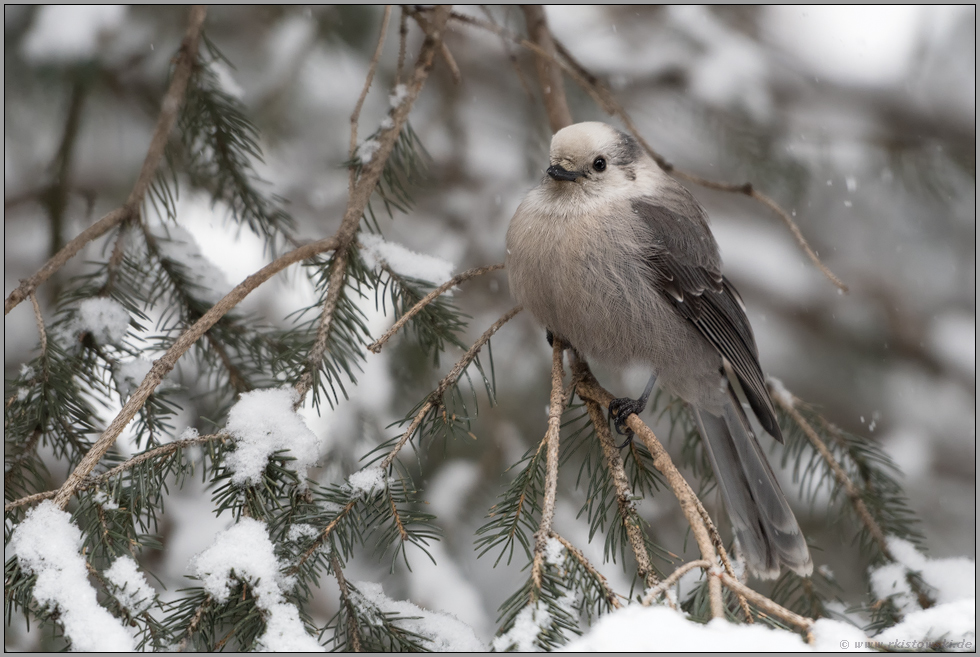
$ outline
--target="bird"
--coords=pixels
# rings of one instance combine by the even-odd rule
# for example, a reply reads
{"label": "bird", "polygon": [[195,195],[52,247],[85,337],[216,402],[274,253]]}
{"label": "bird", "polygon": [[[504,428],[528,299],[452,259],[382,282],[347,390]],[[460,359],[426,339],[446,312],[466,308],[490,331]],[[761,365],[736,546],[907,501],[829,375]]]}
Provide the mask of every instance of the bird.
{"label": "bird", "polygon": [[763,430],[782,444],[783,438],[761,368],[757,346],[741,297],[722,271],[721,257],[704,209],[686,188],[668,175],[631,135],[602,122],[582,122],[566,127],[553,134],[547,171],[539,185],[528,192],[511,220],[506,234],[506,267],[511,293],[552,336],[585,358],[617,367],[640,364],[653,373],[640,398],[616,398],[609,406],[610,415],[622,435],[629,415],[642,412],[655,385],[688,404],[713,470],[738,546],[750,572],[763,579],[776,578],[784,567],[806,577],[812,573],[812,562],[805,538],[751,426],[739,397],[741,393]]}

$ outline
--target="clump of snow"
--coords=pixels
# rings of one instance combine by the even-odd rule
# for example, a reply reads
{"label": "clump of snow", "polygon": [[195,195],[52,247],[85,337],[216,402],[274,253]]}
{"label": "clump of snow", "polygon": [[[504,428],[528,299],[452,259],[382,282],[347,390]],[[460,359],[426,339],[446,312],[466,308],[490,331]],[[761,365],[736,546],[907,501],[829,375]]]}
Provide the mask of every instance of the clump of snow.
{"label": "clump of snow", "polygon": [[286,449],[295,460],[292,464],[303,479],[308,468],[316,463],[319,451],[319,441],[293,407],[298,399],[297,393],[290,389],[265,389],[243,393],[238,403],[229,411],[228,420],[225,428],[237,441],[236,449],[226,456],[226,464],[233,472],[232,481],[238,485],[259,484],[269,458],[274,452]]}
{"label": "clump of snow", "polygon": [[861,630],[853,625],[843,621],[822,618],[816,621],[810,630],[814,640],[812,648],[815,652],[845,651],[850,652],[871,652],[867,638]]}
{"label": "clump of snow", "polygon": [[231,288],[223,272],[207,259],[202,253],[194,237],[186,230],[178,226],[160,224],[151,230],[158,239],[158,249],[164,257],[177,263],[183,267],[185,275],[194,287],[192,293],[200,299],[213,304],[220,300]]}
{"label": "clump of snow", "polygon": [[361,254],[366,264],[370,267],[376,269],[385,264],[400,276],[441,284],[453,276],[454,264],[437,257],[417,253],[401,245],[385,241],[381,236],[365,233],[359,237],[362,248]]}
{"label": "clump of snow", "polygon": [[386,116],[381,120],[380,125],[381,130],[389,130],[394,127],[394,123],[390,116]]}
{"label": "clump of snow", "polygon": [[312,525],[304,523],[296,523],[290,526],[287,536],[287,539],[292,542],[297,542],[303,538],[311,538],[316,536],[320,533],[319,529]]}
{"label": "clump of snow", "polygon": [[[509,631],[494,638],[492,645],[494,652],[504,652],[510,650],[517,652],[533,652],[537,651],[536,641],[539,636],[550,628],[553,620],[552,616],[543,603],[539,601],[532,605],[528,605],[518,613],[513,625]],[[602,647],[598,650],[616,650],[612,647]]]}
{"label": "clump of snow", "polygon": [[737,652],[804,651],[810,648],[798,633],[769,628],[760,624],[738,625],[719,618],[703,625],[690,620],[681,612],[659,606],[644,607],[638,604],[632,604],[600,618],[588,633],[568,643],[562,650],[569,652],[644,652],[648,651],[669,652]]}
{"label": "clump of snow", "polygon": [[545,563],[556,567],[563,566],[565,559],[565,548],[559,540],[553,537],[549,537],[545,542],[544,557]]}
{"label": "clump of snow", "polygon": [[901,623],[884,630],[873,638],[873,642],[886,648],[923,651],[931,649],[934,642],[938,643],[938,649],[953,651],[976,651],[976,613],[975,598],[937,605],[928,609],[915,611],[907,614]]}
{"label": "clump of snow", "polygon": [[120,29],[126,14],[126,7],[115,5],[47,5],[39,8],[32,25],[22,44],[23,55],[29,60],[36,62],[64,62],[91,58],[96,55],[101,42]]}
{"label": "clump of snow", "polygon": [[295,583],[295,579],[281,575],[283,566],[276,557],[264,523],[250,518],[242,518],[237,524],[218,534],[211,546],[199,554],[192,562],[192,572],[201,579],[204,589],[220,603],[225,602],[231,593],[234,580],[247,582],[256,600],[256,606],[266,612],[266,631],[257,639],[257,649],[267,651],[323,651],[322,647],[307,633],[296,608],[284,600],[283,589],[290,590]]}
{"label": "clump of snow", "polygon": [[767,378],[772,395],[776,400],[790,408],[794,408],[794,395],[788,390],[780,379],[769,375]]}
{"label": "clump of snow", "polygon": [[136,358],[130,361],[119,363],[113,372],[113,376],[120,394],[125,398],[132,394],[143,381],[153,365],[152,361],[141,358]]}
{"label": "clump of snow", "polygon": [[[928,643],[939,640],[948,641],[950,645],[943,644],[943,648],[975,650],[975,593],[976,585],[975,560],[964,558],[930,559],[921,553],[908,541],[894,537],[888,537],[888,548],[897,561],[872,570],[870,576],[873,593],[879,600],[890,599],[905,616],[902,622],[879,633],[873,639],[893,648],[925,649]],[[928,592],[936,602],[934,606],[923,610],[907,579],[909,572],[917,573],[930,588]]]}
{"label": "clump of snow", "polygon": [[373,468],[366,468],[356,472],[348,477],[347,483],[350,487],[353,494],[367,497],[378,491],[387,487],[387,480],[384,473],[381,468],[375,467]]}
{"label": "clump of snow", "polygon": [[404,102],[408,95],[408,91],[405,84],[397,84],[394,88],[389,97],[389,101],[392,108],[397,108]]}
{"label": "clump of snow", "polygon": [[113,500],[103,491],[99,490],[94,494],[93,498],[96,503],[101,506],[103,510],[118,510],[119,507],[117,503]]}
{"label": "clump of snow", "polygon": [[882,600],[891,598],[901,612],[911,612],[921,609],[916,596],[905,576],[910,572],[918,573],[924,582],[933,589],[930,593],[938,604],[975,599],[975,561],[965,558],[931,559],[919,552],[911,542],[895,537],[888,537],[888,546],[898,563],[890,563],[872,570],[870,576],[872,589],[877,599]]}
{"label": "clump of snow", "polygon": [[407,601],[396,601],[385,595],[380,584],[371,582],[354,582],[353,586],[358,590],[353,596],[355,604],[361,607],[372,607],[381,613],[396,614],[404,618],[397,621],[398,626],[422,636],[424,647],[434,652],[487,652],[487,646],[480,641],[473,629],[452,615],[447,613],[426,610]]}
{"label": "clump of snow", "polygon": [[90,652],[133,651],[135,647],[133,634],[123,624],[98,603],[95,591],[89,582],[86,561],[80,553],[83,543],[81,531],[72,524],[70,515],[61,510],[52,501],[45,501],[29,512],[24,520],[14,529],[8,548],[11,554],[16,556],[22,569],[37,576],[33,595],[40,607],[59,610],[61,624],[75,651]]}
{"label": "clump of snow", "polygon": [[381,147],[381,143],[374,139],[368,139],[359,146],[357,150],[357,158],[364,164],[368,164],[373,158],[376,153]]}
{"label": "clump of snow", "polygon": [[156,593],[139,570],[137,563],[131,557],[123,556],[116,559],[112,566],[103,573],[106,578],[113,586],[115,597],[131,616],[135,616],[147,610],[152,604]]}
{"label": "clump of snow", "polygon": [[95,341],[101,344],[120,344],[128,332],[130,321],[129,312],[119,303],[113,299],[102,297],[96,297],[83,300],[78,307],[69,329],[75,336],[90,333]]}

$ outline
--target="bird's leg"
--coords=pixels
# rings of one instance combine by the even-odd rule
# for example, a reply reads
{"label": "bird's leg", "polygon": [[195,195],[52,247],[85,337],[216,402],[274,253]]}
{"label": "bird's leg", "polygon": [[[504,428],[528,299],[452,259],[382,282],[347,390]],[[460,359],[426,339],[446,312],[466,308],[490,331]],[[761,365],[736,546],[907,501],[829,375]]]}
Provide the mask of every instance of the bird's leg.
{"label": "bird's leg", "polygon": [[609,404],[609,418],[613,420],[617,433],[627,436],[627,440],[617,448],[621,449],[630,444],[633,438],[633,431],[625,425],[629,415],[641,413],[645,408],[657,378],[655,373],[650,378],[643,393],[638,399],[624,398],[613,399]]}

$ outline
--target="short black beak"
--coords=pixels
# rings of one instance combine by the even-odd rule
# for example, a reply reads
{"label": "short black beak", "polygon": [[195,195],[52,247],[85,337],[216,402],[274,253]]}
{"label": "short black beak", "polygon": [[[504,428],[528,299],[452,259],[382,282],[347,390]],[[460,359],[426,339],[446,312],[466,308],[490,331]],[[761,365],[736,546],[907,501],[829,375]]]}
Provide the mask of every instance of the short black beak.
{"label": "short black beak", "polygon": [[546,172],[553,180],[570,181],[575,181],[584,174],[574,171],[569,171],[557,165],[551,165]]}

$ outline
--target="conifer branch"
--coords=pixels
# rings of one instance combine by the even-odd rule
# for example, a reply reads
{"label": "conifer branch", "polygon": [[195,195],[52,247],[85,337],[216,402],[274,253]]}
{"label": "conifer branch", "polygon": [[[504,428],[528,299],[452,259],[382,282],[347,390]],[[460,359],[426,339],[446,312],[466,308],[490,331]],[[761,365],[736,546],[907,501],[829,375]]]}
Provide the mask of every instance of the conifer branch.
{"label": "conifer branch", "polygon": [[437,298],[460,283],[480,275],[504,268],[503,262],[493,265],[471,269],[456,276],[432,291],[412,307],[409,311],[405,313],[377,340],[366,347],[375,354],[380,353],[385,343],[389,340],[411,319]]}
{"label": "conifer branch", "polygon": [[623,607],[619,601],[619,596],[611,589],[606,578],[592,565],[581,551],[562,536],[553,531],[549,535],[560,542],[574,559],[597,581],[600,583],[607,601],[612,608],[617,609]]}
{"label": "conifer branch", "polygon": [[[392,5],[385,5],[381,29],[373,56],[369,64],[369,69],[360,95],[350,116],[351,132],[348,159],[353,161],[357,146],[357,137],[360,115],[363,105],[371,86],[383,48],[392,9]],[[355,170],[352,166],[349,170],[349,187],[348,194],[353,196],[355,181]]]}
{"label": "conifer branch", "polygon": [[[119,474],[147,461],[171,454],[180,449],[217,440],[224,440],[228,438],[228,434],[212,434],[186,439],[182,439],[162,445],[139,454],[97,476],[88,478],[76,488],[76,492],[89,489],[103,484]],[[18,507],[31,504],[55,497],[60,489],[55,489],[28,496],[5,504],[3,511],[7,512]]]}
{"label": "conifer branch", "polygon": [[35,293],[32,291],[29,295],[33,310],[39,334],[41,357],[43,362],[47,362],[47,335],[42,314]]}
{"label": "conifer branch", "polygon": [[122,409],[66,480],[55,499],[56,504],[63,509],[77,489],[113,444],[124,428],[136,414],[163,379],[173,368],[180,357],[216,323],[252,291],[274,275],[288,266],[323,252],[335,249],[338,243],[336,239],[330,238],[308,244],[288,252],[246,279],[220,300],[192,326],[185,330],[163,356],[155,362],[139,387],[132,394]]}
{"label": "conifer branch", "polygon": [[5,315],[62,267],[88,243],[102,235],[115,226],[137,215],[144,198],[162,158],[168,138],[182,105],[197,56],[201,30],[206,14],[206,6],[193,6],[190,11],[189,24],[180,48],[170,85],[161,105],[161,110],[141,171],[127,200],[123,206],[111,211],[72,240],[47,261],[44,266],[6,297],[4,309]]}
{"label": "conifer branch", "polygon": [[571,396],[571,390],[563,390],[564,372],[562,362],[564,348],[561,339],[556,336],[553,340],[553,362],[551,382],[552,388],[550,398],[548,426],[545,439],[547,446],[546,454],[545,491],[539,527],[535,535],[534,557],[532,562],[531,579],[535,587],[532,591],[532,603],[536,598],[536,593],[542,586],[541,574],[547,542],[552,533],[557,491],[559,442],[560,438],[561,419],[567,399]]}
{"label": "conifer branch", "polygon": [[[674,465],[669,455],[652,431],[636,414],[631,414],[627,419],[627,424],[637,437],[641,439],[651,455],[654,466],[663,474],[677,499],[694,535],[703,559],[713,564],[718,564],[718,558],[711,538],[698,510],[698,501],[697,496]],[[584,360],[577,360],[575,367],[580,379],[578,386],[579,397],[593,400],[607,408],[614,396],[599,385]],[[724,611],[721,593],[721,585],[717,575],[722,571],[714,566],[709,572],[709,590],[712,618],[724,618]]]}
{"label": "conifer branch", "polygon": [[363,168],[349,196],[348,204],[340,226],[334,236],[337,246],[330,272],[327,293],[318,327],[316,341],[308,357],[305,371],[296,385],[300,405],[313,384],[314,375],[327,349],[331,330],[346,276],[350,249],[353,244],[361,218],[370,199],[381,178],[384,168],[412,108],[430,72],[450,11],[448,6],[438,6],[433,13],[432,31],[427,33],[416,62],[413,75],[406,88],[405,99],[390,111],[391,126],[380,131],[378,141],[379,146],[370,161]]}
{"label": "conifer branch", "polygon": [[727,573],[722,572],[717,576],[724,585],[732,591],[747,598],[751,603],[770,615],[783,620],[796,627],[807,635],[808,641],[812,643],[812,636],[810,632],[814,622],[812,619],[802,616],[791,611],[745,585]]}
{"label": "conifer branch", "polygon": [[[707,570],[711,568],[711,564],[704,560],[694,560],[683,564],[677,568],[667,577],[653,587],[649,588],[641,601],[644,606],[648,606],[654,602],[658,597],[664,594],[679,581],[681,577],[694,568],[701,568]],[[668,600],[672,608],[676,608],[673,601],[669,599]]]}
{"label": "conifer branch", "polygon": [[584,399],[589,414],[601,446],[607,469],[616,492],[618,512],[637,565],[637,573],[647,587],[651,587],[657,585],[657,576],[649,556],[639,518],[634,505],[633,494],[624,466],[622,458],[609,430],[608,423],[598,403],[590,399]]}
{"label": "conifer branch", "polygon": [[791,403],[781,395],[772,395],[775,402],[781,408],[794,420],[830,468],[838,482],[844,489],[862,523],[865,525],[884,557],[889,560],[894,561],[894,557],[891,553],[884,533],[869,511],[862,498],[861,493],[821,438],[794,406],[799,400],[794,396]]}
{"label": "conifer branch", "polygon": [[331,556],[331,565],[340,590],[341,602],[347,609],[347,615],[348,633],[350,637],[351,647],[352,651],[358,653],[363,651],[362,642],[356,616],[356,611],[350,598],[347,581],[343,573],[339,558],[335,554]]}
{"label": "conifer branch", "polygon": [[404,432],[395,445],[378,466],[384,471],[388,469],[398,454],[414,433],[430,410],[440,405],[444,393],[456,382],[463,371],[473,360],[485,344],[500,327],[522,310],[522,306],[518,305],[506,313],[485,331],[440,382],[416,414],[409,428]]}

